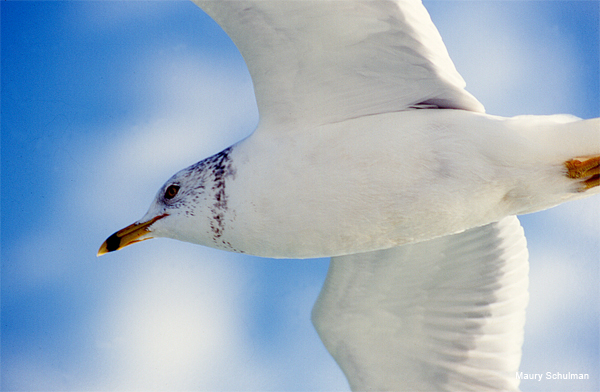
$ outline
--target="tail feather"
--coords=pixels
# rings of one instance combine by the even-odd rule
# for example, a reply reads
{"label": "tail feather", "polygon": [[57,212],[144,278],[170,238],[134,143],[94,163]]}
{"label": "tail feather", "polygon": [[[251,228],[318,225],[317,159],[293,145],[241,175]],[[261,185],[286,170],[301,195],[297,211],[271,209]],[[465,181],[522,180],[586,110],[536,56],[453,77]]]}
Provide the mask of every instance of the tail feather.
{"label": "tail feather", "polygon": [[519,187],[510,195],[516,197],[518,207],[515,214],[530,213],[546,209],[567,201],[579,199],[600,193],[600,118],[582,120],[572,116],[555,115],[553,116],[520,116],[512,119],[520,136],[526,139],[530,154],[520,159],[519,166],[527,169],[519,174],[523,180],[519,183]]}
{"label": "tail feather", "polygon": [[589,195],[600,192],[600,118],[582,120],[567,124],[568,140],[573,139],[572,143],[577,149],[572,157],[564,162],[567,169],[567,177],[575,180],[578,184],[577,191]]}

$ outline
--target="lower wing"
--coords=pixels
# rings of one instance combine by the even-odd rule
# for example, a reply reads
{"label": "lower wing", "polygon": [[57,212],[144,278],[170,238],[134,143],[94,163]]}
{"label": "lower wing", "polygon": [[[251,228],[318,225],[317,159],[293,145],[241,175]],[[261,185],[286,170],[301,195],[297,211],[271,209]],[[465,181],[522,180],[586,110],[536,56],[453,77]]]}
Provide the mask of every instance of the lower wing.
{"label": "lower wing", "polygon": [[494,223],[453,235],[385,250],[332,258],[326,281],[313,310],[313,322],[323,342],[344,372],[353,390],[478,391],[518,390],[517,371],[520,363],[526,307],[528,300],[528,254],[523,230],[516,217],[511,216]]}

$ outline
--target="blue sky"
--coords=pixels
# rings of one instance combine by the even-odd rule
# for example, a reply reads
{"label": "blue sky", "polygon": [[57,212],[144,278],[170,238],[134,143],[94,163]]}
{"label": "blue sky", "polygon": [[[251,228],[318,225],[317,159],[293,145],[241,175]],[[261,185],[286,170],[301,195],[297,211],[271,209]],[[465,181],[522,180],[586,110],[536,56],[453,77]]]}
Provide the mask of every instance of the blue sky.
{"label": "blue sky", "polygon": [[[2,390],[349,390],[343,375],[320,342],[310,322],[310,311],[326,275],[328,260],[273,260],[237,255],[165,239],[152,240],[97,259],[96,249],[109,234],[142,217],[158,188],[173,173],[236,142],[254,129],[257,116],[251,82],[241,56],[219,27],[192,3],[167,1],[145,2],[37,2],[1,1],[2,110],[1,203]],[[486,107],[488,113],[501,115],[570,113],[584,118],[599,117],[599,1],[426,1],[427,6],[467,87]],[[522,217],[531,252],[531,294],[521,370],[531,373],[554,372],[590,373],[589,381],[563,381],[521,382],[524,391],[600,390],[599,291],[600,219],[599,198],[595,197]]]}

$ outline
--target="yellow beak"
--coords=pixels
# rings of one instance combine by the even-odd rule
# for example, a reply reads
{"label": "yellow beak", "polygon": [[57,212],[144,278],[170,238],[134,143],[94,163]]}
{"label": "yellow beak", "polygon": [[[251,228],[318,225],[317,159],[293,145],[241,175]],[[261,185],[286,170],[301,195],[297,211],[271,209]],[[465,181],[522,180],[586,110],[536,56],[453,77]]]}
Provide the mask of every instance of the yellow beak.
{"label": "yellow beak", "polygon": [[103,243],[98,251],[97,256],[100,256],[113,251],[119,250],[131,244],[153,238],[147,234],[150,233],[150,226],[158,220],[170,215],[168,214],[163,214],[157,216],[146,222],[138,222],[130,225],[114,233]]}

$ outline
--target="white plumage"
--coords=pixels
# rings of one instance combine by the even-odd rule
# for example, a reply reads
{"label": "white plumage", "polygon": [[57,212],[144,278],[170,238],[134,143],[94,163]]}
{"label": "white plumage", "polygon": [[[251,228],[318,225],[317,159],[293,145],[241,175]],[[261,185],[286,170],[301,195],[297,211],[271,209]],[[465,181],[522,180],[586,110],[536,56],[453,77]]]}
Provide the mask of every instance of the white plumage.
{"label": "white plumage", "polygon": [[527,301],[528,271],[526,240],[516,217],[508,217],[497,223],[424,242],[380,251],[332,258],[327,278],[313,312],[313,321],[325,345],[341,366],[353,390],[447,391],[482,391],[515,390],[519,384],[515,374],[519,366]]}
{"label": "white plumage", "polygon": [[523,232],[514,214],[531,212],[599,192],[600,120],[581,120],[568,116],[524,116],[508,119],[484,114],[483,106],[464,89],[465,84],[452,63],[436,29],[420,1],[194,1],[222,26],[244,55],[253,80],[261,120],[254,134],[229,148],[173,175],[161,189],[145,217],[111,236],[101,247],[99,255],[135,242],[161,236],[254,255],[277,257],[333,256],[327,280],[313,311],[313,320],[321,338],[356,390],[516,390],[527,295],[527,252]]}
{"label": "white plumage", "polygon": [[[483,106],[464,89],[465,83],[454,67],[438,32],[420,1],[338,1],[270,1],[259,3],[248,1],[194,1],[219,23],[236,44],[243,56],[251,73],[259,108],[261,124],[283,122],[287,128],[294,125],[317,125],[342,121],[363,116],[403,110],[412,105],[429,103],[440,106],[483,112]],[[275,130],[277,125],[268,125]]]}

